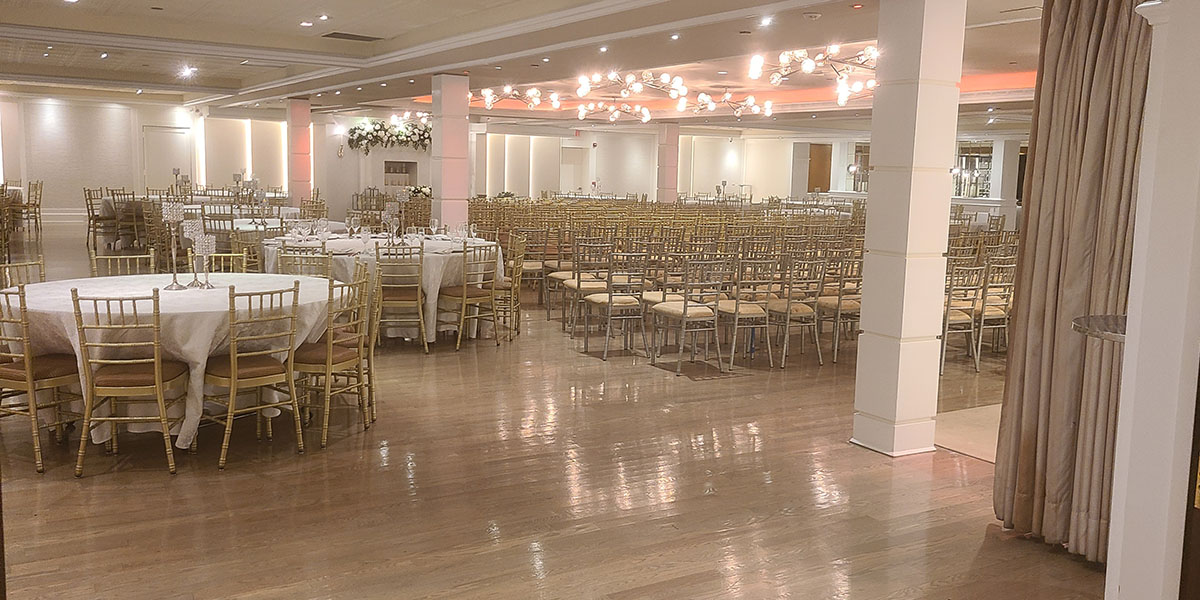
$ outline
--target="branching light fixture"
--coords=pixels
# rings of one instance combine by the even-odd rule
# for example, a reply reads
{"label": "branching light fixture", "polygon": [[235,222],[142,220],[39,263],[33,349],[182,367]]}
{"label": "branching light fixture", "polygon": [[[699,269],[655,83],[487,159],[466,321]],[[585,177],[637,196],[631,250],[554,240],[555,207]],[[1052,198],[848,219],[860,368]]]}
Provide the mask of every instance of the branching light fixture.
{"label": "branching light fixture", "polygon": [[716,110],[718,106],[725,106],[732,110],[735,117],[739,118],[748,112],[755,115],[761,114],[765,116],[773,116],[773,102],[769,100],[759,104],[754,96],[750,95],[740,100],[734,99],[731,92],[727,91],[722,96],[715,97],[703,92],[698,93],[696,103],[689,103],[686,98],[680,98],[677,108],[679,112],[691,112],[698,114],[707,111],[711,112]]}
{"label": "branching light fixture", "polygon": [[[522,92],[511,85],[505,85],[500,92],[487,88],[482,89],[478,98],[487,110],[492,110],[495,104],[503,100],[515,100],[523,103],[530,109],[538,108],[543,102],[543,92],[534,86]],[[561,108],[561,101],[558,92],[550,92],[547,97],[552,108],[557,109]],[[472,92],[468,92],[468,101],[474,101],[478,100]]]}
{"label": "branching light fixture", "polygon": [[786,78],[795,73],[812,74],[821,69],[827,68],[832,71],[837,82],[836,86],[837,104],[844,107],[852,96],[874,89],[878,85],[874,75],[879,55],[878,48],[869,45],[850,57],[842,57],[840,44],[831,44],[812,56],[805,49],[781,52],[778,58],[778,64],[768,64],[762,55],[754,55],[751,60],[748,75],[750,79],[759,80],[767,73],[769,83],[778,87]]}
{"label": "branching light fixture", "polygon": [[579,120],[584,120],[589,116],[596,114],[606,114],[609,121],[614,122],[618,120],[622,114],[629,115],[645,123],[651,121],[651,114],[648,108],[639,104],[633,105],[622,102],[615,102],[595,101],[579,104],[577,108],[577,115]]}

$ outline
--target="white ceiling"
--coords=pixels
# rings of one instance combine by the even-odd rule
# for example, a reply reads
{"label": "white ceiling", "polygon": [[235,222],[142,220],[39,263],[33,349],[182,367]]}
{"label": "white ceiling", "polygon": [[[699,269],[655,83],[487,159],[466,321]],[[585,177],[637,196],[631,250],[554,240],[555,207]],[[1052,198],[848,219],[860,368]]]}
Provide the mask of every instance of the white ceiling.
{"label": "white ceiling", "polygon": [[[772,92],[768,83],[746,79],[746,62],[752,53],[776,54],[783,49],[874,40],[879,0],[863,0],[857,10],[848,1],[770,0],[538,0],[534,2],[507,0],[145,0],[0,0],[0,88],[53,84],[56,95],[73,85],[84,94],[99,88],[130,93],[136,88],[181,94],[180,99],[219,106],[277,106],[280,98],[306,96],[327,110],[414,105],[430,92],[430,76],[440,72],[469,73],[473,89],[507,84],[572,89],[579,73],[663,69],[682,75],[696,91]],[[964,76],[1016,75],[1029,81],[1036,66],[1040,10],[1028,0],[969,0]],[[378,37],[378,42],[354,42],[320,37],[333,31]],[[791,78],[782,88],[799,89],[830,84],[816,77]],[[196,66],[199,72],[187,80],[178,75],[183,65]],[[760,26],[762,16],[774,18],[769,26]],[[314,27],[299,27],[300,20],[313,21]]]}

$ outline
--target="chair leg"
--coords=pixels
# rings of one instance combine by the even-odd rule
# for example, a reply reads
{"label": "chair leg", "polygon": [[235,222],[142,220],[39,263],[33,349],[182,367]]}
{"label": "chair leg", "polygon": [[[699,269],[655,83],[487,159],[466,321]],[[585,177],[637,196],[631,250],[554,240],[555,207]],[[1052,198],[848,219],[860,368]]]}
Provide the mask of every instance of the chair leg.
{"label": "chair leg", "polygon": [[684,337],[686,334],[685,329],[687,321],[681,320],[681,323],[679,335],[677,339],[678,347],[677,371],[675,375],[680,376],[681,372],[684,350]]}
{"label": "chair leg", "polygon": [[361,359],[357,364],[357,372],[358,382],[356,387],[358,392],[359,401],[363,422],[363,431],[369,430],[371,422],[369,408],[369,401],[366,382],[366,374]]}
{"label": "chair leg", "polygon": [[87,442],[90,435],[92,414],[92,410],[94,402],[94,394],[89,390],[85,390],[85,396],[83,420],[79,447],[77,455],[77,461],[75,471],[75,477],[82,477],[83,471],[83,465]]}
{"label": "chair leg", "polygon": [[460,318],[458,326],[456,346],[456,352],[461,348],[461,343],[465,326],[467,309],[466,297],[461,304]]}
{"label": "chair leg", "polygon": [[823,359],[821,347],[819,343],[818,334],[818,328],[815,323],[812,326],[813,338],[819,365],[823,366]]}
{"label": "chair leg", "polygon": [[427,337],[426,323],[424,315],[424,295],[422,292],[419,296],[418,308],[419,328],[419,335],[420,335],[423,348],[425,354],[429,353]]}
{"label": "chair leg", "polygon": [[229,396],[225,421],[225,427],[218,466],[219,470],[224,470],[227,460],[227,453],[233,425],[235,418],[237,391],[236,385],[232,385],[229,392]]}
{"label": "chair leg", "polygon": [[732,372],[734,367],[734,362],[736,355],[736,346],[738,334],[738,324],[735,316],[733,323],[732,339],[729,365],[728,372]]}
{"label": "chair leg", "polygon": [[331,404],[331,396],[333,377],[332,373],[326,372],[324,375],[323,406],[321,438],[320,447],[323,449],[327,447],[327,442],[329,426],[329,420]]}
{"label": "chair leg", "polygon": [[295,379],[290,376],[287,380],[293,415],[294,415],[295,429],[298,453],[303,454],[304,452],[303,428],[301,414],[295,387]]}
{"label": "chair leg", "polygon": [[41,450],[40,439],[40,428],[38,423],[36,391],[30,390],[26,393],[28,401],[30,419],[30,423],[32,431],[32,440],[35,462],[36,472],[40,473],[44,473],[44,467]]}

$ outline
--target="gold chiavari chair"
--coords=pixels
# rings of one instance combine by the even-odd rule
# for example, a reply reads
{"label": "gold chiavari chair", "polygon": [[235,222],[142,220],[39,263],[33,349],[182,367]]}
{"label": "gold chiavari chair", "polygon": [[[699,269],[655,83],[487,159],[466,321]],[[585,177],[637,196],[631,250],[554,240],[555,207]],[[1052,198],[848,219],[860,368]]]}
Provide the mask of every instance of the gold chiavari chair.
{"label": "gold chiavari chair", "polygon": [[[237,293],[234,285],[229,287],[229,354],[210,357],[207,363],[204,376],[205,384],[229,389],[227,394],[206,396],[204,400],[225,406],[224,414],[206,414],[204,419],[224,426],[224,433],[218,467],[224,470],[234,421],[238,415],[255,413],[257,422],[261,424],[266,409],[291,408],[295,423],[297,451],[303,453],[304,447],[299,403],[295,385],[294,356],[299,285],[297,280],[291,287],[265,291]],[[255,400],[252,405],[238,407],[237,398],[243,391],[254,389]],[[265,401],[263,389],[271,390],[283,396],[277,401]],[[270,440],[270,417],[266,417],[268,436]]]}
{"label": "gold chiavari chair", "polygon": [[836,364],[843,330],[848,335],[852,334],[856,337],[856,328],[861,310],[862,258],[850,256],[845,258],[833,257],[826,261],[826,272],[833,270],[837,273],[836,289],[831,290],[827,284],[823,295],[816,300],[817,329],[820,333],[822,322],[832,316],[833,325],[832,360]]}
{"label": "gold chiavari chair", "polygon": [[314,198],[302,201],[300,207],[300,219],[313,219],[328,218],[328,208],[325,202],[314,195]]}
{"label": "gold chiavari chair", "polygon": [[36,231],[41,231],[41,204],[44,186],[44,181],[29,181],[27,188],[27,192],[22,202],[10,205],[13,219],[33,226]]}
{"label": "gold chiavari chair", "polygon": [[103,206],[104,193],[102,189],[92,189],[84,188],[85,203],[88,217],[88,240],[92,248],[99,248],[99,239],[104,238],[115,238],[117,234],[117,219],[115,215],[104,215]]}
{"label": "gold chiavari chair", "polygon": [[[207,272],[212,273],[247,273],[248,258],[244,253],[215,253],[208,256]],[[197,261],[202,257],[194,255],[192,247],[187,249],[188,263],[198,272],[204,272],[204,265]]]}
{"label": "gold chiavari chair", "polygon": [[277,273],[326,278],[331,278],[332,268],[332,253],[297,253],[288,249],[281,249],[278,255]]}
{"label": "gold chiavari chair", "polygon": [[607,360],[614,322],[621,324],[623,348],[631,351],[633,347],[632,331],[628,327],[635,322],[639,327],[644,349],[648,357],[651,353],[646,333],[646,315],[642,295],[646,288],[648,256],[643,252],[615,252],[610,255],[607,266],[605,290],[584,296],[584,353],[589,352],[590,328],[590,317],[595,308],[605,320],[604,325],[605,342],[602,360]]}
{"label": "gold chiavari chair", "polygon": [[817,355],[819,365],[823,365],[823,359],[818,338],[815,304],[824,287],[824,270],[825,262],[821,260],[804,260],[801,256],[785,254],[780,265],[782,276],[780,283],[781,294],[779,298],[767,300],[768,322],[778,327],[782,341],[781,368],[785,368],[791,334],[793,329],[800,328],[801,338],[800,350],[803,354],[803,334],[805,330],[810,330]]}
{"label": "gold chiavari chair", "polygon": [[230,238],[234,229],[235,213],[233,205],[207,203],[201,205],[204,233],[215,236],[218,249],[227,251],[230,247]]}
{"label": "gold chiavari chair", "polygon": [[112,200],[117,222],[117,230],[116,235],[120,238],[130,237],[136,245],[141,245],[144,239],[144,230],[141,202],[137,200],[133,192],[128,192],[121,190],[109,190]]}
{"label": "gold chiavari chair", "polygon": [[[402,246],[376,245],[376,308],[379,315],[376,328],[381,331],[390,328],[416,328],[424,352],[428,354],[424,308],[426,297],[422,286],[424,251],[423,241],[420,246]],[[368,360],[373,363],[373,344],[368,354]]]}
{"label": "gold chiavari chair", "polygon": [[0,263],[0,289],[27,284],[44,282],[46,270],[43,256],[39,255],[35,261]]}
{"label": "gold chiavari chair", "polygon": [[[777,265],[773,257],[764,258],[747,256],[738,257],[730,257],[730,262],[734,267],[733,289],[732,298],[718,300],[717,309],[719,320],[724,322],[731,331],[729,372],[733,370],[737,349],[738,332],[742,329],[749,329],[751,333],[759,329],[763,332],[759,338],[767,347],[769,366],[773,368],[773,357],[769,334],[768,305],[778,288]],[[755,336],[751,335],[746,340],[743,356],[753,360]]]}
{"label": "gold chiavari chair", "polygon": [[731,284],[732,275],[727,258],[717,258],[686,256],[681,259],[683,263],[683,273],[679,291],[683,299],[679,301],[669,301],[656,304],[650,309],[655,321],[653,328],[655,341],[650,361],[655,364],[661,352],[663,333],[671,329],[670,323],[678,322],[677,336],[678,352],[676,375],[681,375],[684,350],[688,334],[692,337],[690,362],[695,362],[698,335],[703,333],[705,337],[705,359],[707,360],[708,339],[712,337],[715,341],[718,366],[722,364],[719,335],[712,335],[718,333],[717,304],[722,294]]}
{"label": "gold chiavari chair", "polygon": [[521,287],[526,261],[526,250],[527,238],[521,235],[510,234],[507,241],[507,249],[504,253],[506,263],[504,276],[496,283],[496,308],[500,321],[504,324],[508,341],[511,341],[514,334],[519,335],[521,324]]}
{"label": "gold chiavari chair", "polygon": [[473,320],[479,327],[485,319],[492,323],[497,346],[500,345],[499,332],[496,322],[496,301],[495,288],[499,247],[495,243],[472,245],[463,241],[462,285],[444,287],[439,290],[439,300],[443,299],[458,306],[459,318],[457,322],[440,320],[438,322],[457,325],[456,351],[461,348],[461,342],[469,320]]}
{"label": "gold chiavari chair", "polygon": [[[355,269],[354,281],[347,283],[330,280],[325,333],[320,341],[301,345],[296,351],[295,371],[306,380],[302,387],[309,399],[300,405],[307,411],[318,410],[322,412],[321,449],[327,446],[332,398],[341,395],[354,395],[356,400],[353,406],[362,419],[363,429],[368,429],[371,423],[368,390],[369,386],[364,364],[366,356],[368,275],[364,265]],[[314,393],[320,396],[320,402],[310,401]]]}
{"label": "gold chiavari chair", "polygon": [[262,247],[264,239],[272,239],[284,235],[283,227],[270,227],[250,230],[234,230],[230,236],[231,253],[246,255],[246,272],[263,273],[263,254]]}
{"label": "gold chiavari chair", "polygon": [[[72,298],[79,339],[79,349],[85,377],[83,422],[75,472],[76,477],[82,477],[84,458],[91,431],[102,424],[111,425],[109,444],[115,454],[117,450],[118,426],[123,423],[155,423],[161,426],[169,472],[176,473],[170,430],[182,417],[170,418],[167,410],[185,399],[189,371],[186,363],[165,358],[162,351],[158,288],[150,296],[132,297],[82,297],[73,287]],[[121,404],[152,403],[157,405],[157,414],[146,416],[121,415]],[[167,392],[182,390],[174,400],[166,400]]]}
{"label": "gold chiavari chair", "polygon": [[150,247],[145,255],[98,255],[93,248],[89,250],[91,270],[91,277],[152,274],[157,272],[156,250]]}
{"label": "gold chiavari chair", "polygon": [[[0,416],[20,415],[28,418],[32,433],[35,468],[38,473],[44,473],[40,434],[42,429],[53,430],[56,442],[65,443],[66,435],[63,425],[70,420],[64,418],[63,405],[72,398],[60,393],[60,387],[75,385],[80,382],[76,357],[72,354],[54,354],[30,355],[31,344],[24,283],[15,290],[0,291]],[[44,410],[51,411],[52,420],[42,423],[38,413]],[[50,399],[37,399],[41,391],[48,391]]]}
{"label": "gold chiavari chair", "polygon": [[986,264],[976,315],[977,320],[975,326],[977,333],[975,340],[975,353],[978,372],[978,362],[982,347],[984,330],[993,331],[992,351],[996,352],[1000,346],[998,340],[1002,338],[1007,342],[1006,335],[1011,313],[1016,271],[1016,263],[1007,258],[1002,262],[998,260]]}
{"label": "gold chiavari chair", "polygon": [[942,327],[939,374],[944,374],[945,360],[949,336],[956,333],[968,335],[968,353],[973,356],[976,371],[979,371],[978,352],[973,351],[977,334],[974,313],[974,309],[978,304],[986,267],[961,265],[952,267],[948,275],[946,300]]}
{"label": "gold chiavari chair", "polygon": [[[544,301],[544,263],[546,259],[547,243],[550,228],[542,226],[517,227],[512,232],[526,239],[525,256],[522,267],[522,281],[531,283],[538,292],[538,305]],[[506,257],[511,263],[512,257]]]}
{"label": "gold chiavari chair", "polygon": [[585,296],[606,291],[607,287],[607,271],[613,248],[610,238],[594,237],[575,237],[573,245],[572,277],[562,282],[564,302],[564,309],[569,308],[569,314],[564,315],[564,323],[570,330],[570,336],[574,337],[578,316],[582,313]]}

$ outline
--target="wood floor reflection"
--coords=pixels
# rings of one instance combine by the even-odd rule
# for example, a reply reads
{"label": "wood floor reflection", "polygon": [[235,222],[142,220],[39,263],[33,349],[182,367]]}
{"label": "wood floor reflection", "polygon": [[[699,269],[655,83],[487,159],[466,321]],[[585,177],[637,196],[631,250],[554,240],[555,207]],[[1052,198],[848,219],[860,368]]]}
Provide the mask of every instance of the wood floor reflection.
{"label": "wood floor reflection", "polygon": [[[943,450],[895,460],[848,444],[853,407],[854,345],[844,347],[843,362],[817,367],[814,354],[792,354],[787,371],[766,369],[765,358],[733,377],[679,377],[625,352],[601,361],[534,311],[518,341],[502,345],[438,343],[429,357],[408,345],[382,351],[380,420],[364,434],[344,415],[335,415],[329,448],[297,457],[289,427],[277,427],[274,442],[257,442],[250,422],[235,430],[227,471],[218,473],[219,431],[204,428],[198,455],[177,455],[179,475],[167,475],[159,438],[126,435],[116,458],[91,448],[86,478],[74,479],[72,448],[48,447],[45,475],[35,474],[27,424],[6,418],[0,428],[10,598],[709,598],[898,599],[1101,598],[1103,572],[1057,550],[1002,532],[991,515],[992,465]],[[984,403],[1001,388],[995,368],[978,375],[965,366],[948,370],[943,386],[957,407]]]}

